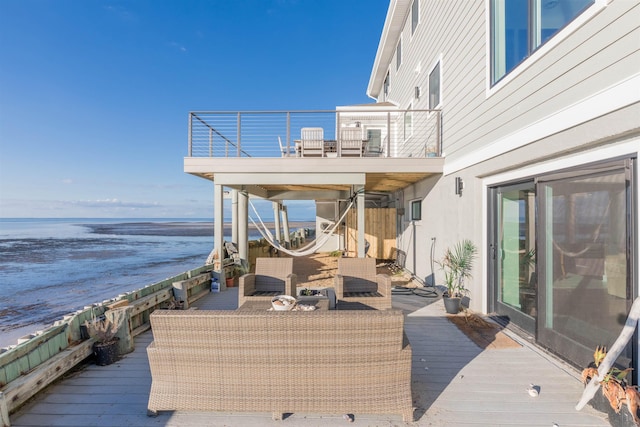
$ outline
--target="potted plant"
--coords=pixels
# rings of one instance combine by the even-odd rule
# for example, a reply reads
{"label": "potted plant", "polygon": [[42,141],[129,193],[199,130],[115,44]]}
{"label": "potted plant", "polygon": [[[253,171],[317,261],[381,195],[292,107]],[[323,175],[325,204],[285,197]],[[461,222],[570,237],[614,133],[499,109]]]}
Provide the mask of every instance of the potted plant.
{"label": "potted plant", "polygon": [[119,355],[119,339],[116,335],[125,318],[125,314],[124,310],[114,310],[114,316],[94,318],[90,321],[85,321],[84,325],[90,337],[96,339],[93,347],[93,351],[96,358],[96,364],[103,366],[111,364],[115,362]]}
{"label": "potted plant", "polygon": [[[611,367],[600,383],[601,387],[602,395],[616,414],[620,414],[621,421],[631,415],[632,420],[625,424],[633,425],[631,424],[640,425],[640,394],[635,386],[631,385],[625,380],[632,368],[622,370],[616,367]],[[595,377],[599,375],[598,368],[608,353],[605,346],[598,346],[594,353],[594,362],[591,362],[582,372],[582,381],[585,386]],[[620,411],[625,405],[628,410],[628,414]]]}
{"label": "potted plant", "polygon": [[448,247],[442,260],[437,262],[445,274],[445,281],[446,291],[443,296],[446,312],[452,314],[457,314],[460,309],[460,303],[461,299],[468,291],[464,285],[465,279],[470,278],[473,265],[473,261],[477,253],[477,248],[472,241],[467,239],[457,243],[452,249]]}

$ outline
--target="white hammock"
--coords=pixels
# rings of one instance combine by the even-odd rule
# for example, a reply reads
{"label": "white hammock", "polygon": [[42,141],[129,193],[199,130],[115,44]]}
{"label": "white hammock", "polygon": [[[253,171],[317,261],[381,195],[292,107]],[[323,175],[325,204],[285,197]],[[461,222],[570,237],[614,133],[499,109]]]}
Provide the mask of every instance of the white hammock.
{"label": "white hammock", "polygon": [[339,220],[335,222],[329,233],[324,232],[322,236],[319,237],[307,245],[295,251],[287,249],[280,245],[274,238],[271,232],[266,226],[251,201],[249,202],[262,227],[262,229],[250,216],[249,218],[256,228],[267,242],[276,249],[292,256],[306,256],[316,252],[320,247],[324,245],[333,234],[345,217],[347,213],[354,204],[354,200],[352,199]]}

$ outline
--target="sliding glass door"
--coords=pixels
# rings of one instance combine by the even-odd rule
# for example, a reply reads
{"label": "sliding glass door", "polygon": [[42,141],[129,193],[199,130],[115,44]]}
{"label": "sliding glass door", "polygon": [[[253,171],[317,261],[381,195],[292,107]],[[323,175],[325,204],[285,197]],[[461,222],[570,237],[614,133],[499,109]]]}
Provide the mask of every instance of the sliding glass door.
{"label": "sliding glass door", "polygon": [[[632,263],[636,226],[633,212],[634,158],[588,165],[537,177],[529,181],[490,188],[489,237],[489,277],[492,311],[530,334],[540,344],[577,366],[587,366],[597,346],[611,346],[621,332],[635,294],[632,288],[634,267]],[[632,344],[617,361],[621,366],[629,366],[632,360]]]}

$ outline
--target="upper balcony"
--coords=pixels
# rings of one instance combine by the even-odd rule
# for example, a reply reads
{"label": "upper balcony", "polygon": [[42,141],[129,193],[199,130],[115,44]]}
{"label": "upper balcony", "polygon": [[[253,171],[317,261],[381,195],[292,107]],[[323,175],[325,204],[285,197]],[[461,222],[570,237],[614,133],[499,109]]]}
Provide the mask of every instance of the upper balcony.
{"label": "upper balcony", "polygon": [[426,157],[439,157],[441,150],[440,125],[440,110],[385,110],[374,107],[359,106],[332,111],[191,112],[189,116],[189,157],[389,157],[393,158]]}
{"label": "upper balcony", "polygon": [[[189,116],[188,155],[185,159],[185,172],[213,180],[225,186],[259,186],[267,189],[277,185],[279,190],[283,191],[296,185],[314,189],[345,188],[350,185],[365,185],[365,190],[390,192],[401,189],[430,175],[441,173],[444,161],[441,157],[441,110],[399,110],[388,104],[366,104],[321,111],[255,111],[233,112],[191,112]],[[262,197],[269,197],[268,190]]]}

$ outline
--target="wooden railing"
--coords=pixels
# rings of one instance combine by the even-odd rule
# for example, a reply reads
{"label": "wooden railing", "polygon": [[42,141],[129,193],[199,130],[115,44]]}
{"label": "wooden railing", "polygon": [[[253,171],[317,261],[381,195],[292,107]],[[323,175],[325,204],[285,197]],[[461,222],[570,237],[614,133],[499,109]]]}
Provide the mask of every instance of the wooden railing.
{"label": "wooden railing", "polygon": [[167,306],[174,297],[174,283],[187,281],[190,285],[187,297],[189,303],[206,294],[210,286],[210,280],[199,280],[204,276],[210,279],[213,266],[209,265],[194,269],[107,301],[90,306],[66,316],[47,329],[36,334],[25,340],[20,340],[19,344],[0,353],[0,426],[9,426],[9,414],[38,392],[92,354],[93,339],[86,337],[81,327],[85,321],[103,315],[110,307],[127,305],[128,323],[131,337],[150,329],[149,316],[155,309]]}

